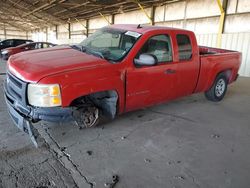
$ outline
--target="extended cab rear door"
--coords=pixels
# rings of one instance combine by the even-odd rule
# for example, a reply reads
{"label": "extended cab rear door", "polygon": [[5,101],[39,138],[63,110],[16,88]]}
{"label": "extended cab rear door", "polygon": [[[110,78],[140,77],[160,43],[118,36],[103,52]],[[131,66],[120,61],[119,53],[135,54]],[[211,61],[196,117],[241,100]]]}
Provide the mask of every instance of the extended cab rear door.
{"label": "extended cab rear door", "polygon": [[192,94],[194,91],[196,87],[199,75],[200,66],[199,57],[199,53],[197,44],[195,36],[192,32],[181,30],[177,31],[176,30],[175,33],[174,39],[175,45],[177,48],[177,62],[178,60],[176,71],[176,97],[186,96]]}
{"label": "extended cab rear door", "polygon": [[[173,60],[173,50],[171,34],[167,31],[159,33],[150,35],[141,46],[136,55],[130,62],[132,64],[131,68],[127,70],[126,83],[126,111],[128,111],[148,106],[162,102],[171,99],[175,94],[175,89],[174,91],[177,64]],[[142,67],[134,65],[134,59],[139,58],[140,54],[150,54],[156,57],[158,61],[157,65],[147,66],[142,66]]]}

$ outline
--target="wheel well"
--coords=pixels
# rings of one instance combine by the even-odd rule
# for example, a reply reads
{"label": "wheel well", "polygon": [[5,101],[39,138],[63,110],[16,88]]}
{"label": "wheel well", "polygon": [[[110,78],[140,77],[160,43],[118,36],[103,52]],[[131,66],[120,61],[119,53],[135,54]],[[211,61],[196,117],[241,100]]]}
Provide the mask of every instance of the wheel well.
{"label": "wheel well", "polygon": [[102,91],[94,93],[92,93],[88,95],[82,96],[72,101],[70,106],[80,106],[86,104],[92,104],[99,108],[102,111],[103,115],[113,119],[117,113],[118,111],[118,95],[116,91],[114,90],[109,90],[105,91]]}
{"label": "wheel well", "polygon": [[232,70],[230,69],[226,69],[228,70],[224,70],[218,73],[216,77],[221,74],[225,75],[227,79],[228,82],[231,78],[232,72]]}
{"label": "wheel well", "polygon": [[228,70],[224,70],[216,74],[213,80],[211,80],[211,84],[209,81],[209,86],[207,90],[204,91],[207,91],[212,87],[218,76],[222,74],[226,76],[228,83],[230,81],[231,77],[232,73],[231,75],[232,71],[231,69],[226,69]]}

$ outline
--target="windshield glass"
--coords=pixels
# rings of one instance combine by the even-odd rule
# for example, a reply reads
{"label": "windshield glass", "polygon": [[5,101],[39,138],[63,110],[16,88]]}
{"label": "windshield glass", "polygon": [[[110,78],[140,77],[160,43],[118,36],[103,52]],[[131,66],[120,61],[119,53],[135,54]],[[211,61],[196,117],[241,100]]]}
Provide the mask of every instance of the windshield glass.
{"label": "windshield glass", "polygon": [[113,61],[121,61],[127,54],[141,35],[140,33],[130,31],[120,30],[108,28],[104,28],[102,29],[97,31],[89,37],[80,43],[81,48],[82,46],[82,51],[93,54],[105,59]]}

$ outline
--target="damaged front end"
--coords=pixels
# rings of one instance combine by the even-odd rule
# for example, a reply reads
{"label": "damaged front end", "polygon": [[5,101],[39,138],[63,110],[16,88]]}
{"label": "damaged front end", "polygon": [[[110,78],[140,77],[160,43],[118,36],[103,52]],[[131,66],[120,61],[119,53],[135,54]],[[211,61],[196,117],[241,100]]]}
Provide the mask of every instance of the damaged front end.
{"label": "damaged front end", "polygon": [[6,78],[4,85],[5,98],[9,113],[16,126],[21,130],[28,134],[36,147],[38,147],[37,139],[39,135],[32,123],[42,120],[49,122],[63,122],[74,121],[79,127],[84,128],[92,127],[98,123],[101,116],[103,115],[110,118],[114,118],[116,114],[118,96],[115,91],[106,91],[88,95],[75,100],[70,107],[65,108],[59,107],[34,107],[29,105],[27,101],[27,91],[28,83],[25,82],[19,79],[10,73],[7,73]]}
{"label": "damaged front end", "polygon": [[7,72],[5,81],[4,86],[5,99],[8,109],[8,111],[15,125],[22,131],[26,132],[30,136],[33,143],[37,148],[37,141],[38,133],[35,133],[35,129],[32,123],[42,120],[53,122],[64,121],[69,121],[73,120],[72,113],[74,108],[62,108],[58,107],[50,108],[41,108],[35,107],[28,105],[27,100],[27,95],[26,95],[28,83],[24,82],[13,75],[11,73]]}

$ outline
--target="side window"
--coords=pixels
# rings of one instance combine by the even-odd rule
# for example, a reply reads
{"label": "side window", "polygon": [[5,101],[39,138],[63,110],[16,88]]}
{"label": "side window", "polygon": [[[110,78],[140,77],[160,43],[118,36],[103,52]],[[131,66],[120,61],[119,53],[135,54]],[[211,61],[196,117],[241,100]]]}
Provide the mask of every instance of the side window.
{"label": "side window", "polygon": [[35,49],[35,45],[37,44],[30,44],[24,48],[27,50],[34,50]]}
{"label": "side window", "polygon": [[42,47],[42,43],[36,43],[35,49],[41,49]]}
{"label": "side window", "polygon": [[179,60],[181,61],[186,60],[190,60],[192,57],[192,47],[189,36],[184,34],[178,34],[177,37],[178,48],[179,56]]}
{"label": "side window", "polygon": [[121,49],[123,49],[127,51],[128,50],[132,47],[136,40],[136,38],[126,35],[123,35],[123,40],[121,40],[121,44],[119,45],[121,45]]}
{"label": "side window", "polygon": [[136,58],[139,58],[140,55],[146,53],[146,54],[150,54],[156,57],[158,62],[158,63],[171,62],[172,60],[172,50],[170,38],[168,35],[157,35],[152,37],[143,45],[143,47],[142,48],[137,55]]}
{"label": "side window", "polygon": [[23,40],[15,40],[15,45],[17,46],[25,43],[25,41]]}
{"label": "side window", "polygon": [[43,48],[48,48],[49,46],[49,44],[47,43],[43,43]]}
{"label": "side window", "polygon": [[27,44],[31,43],[31,41],[25,41],[26,45]]}
{"label": "side window", "polygon": [[12,46],[13,44],[13,40],[6,40],[2,42],[5,46]]}

